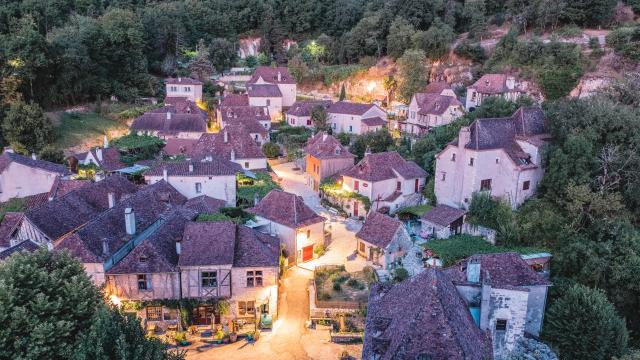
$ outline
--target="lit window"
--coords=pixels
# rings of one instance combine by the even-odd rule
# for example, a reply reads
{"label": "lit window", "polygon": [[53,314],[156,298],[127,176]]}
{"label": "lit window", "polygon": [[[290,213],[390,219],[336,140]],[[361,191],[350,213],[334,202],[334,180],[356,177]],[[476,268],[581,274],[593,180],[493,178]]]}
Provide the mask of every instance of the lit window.
{"label": "lit window", "polygon": [[238,304],[238,311],[239,315],[251,315],[255,314],[255,302],[253,301],[239,301]]}
{"label": "lit window", "polygon": [[200,183],[195,183],[195,189],[196,193],[201,193],[202,191],[202,184]]}
{"label": "lit window", "polygon": [[138,274],[137,277],[137,281],[138,289],[141,290],[149,290],[152,288],[151,279],[145,274]]}
{"label": "lit window", "polygon": [[307,230],[306,235],[308,240],[310,238],[311,232],[310,230]]}
{"label": "lit window", "polygon": [[146,308],[147,320],[150,321],[161,321],[162,319],[162,307],[160,306],[149,306]]}
{"label": "lit window", "polygon": [[213,271],[209,272],[202,272],[201,275],[201,279],[202,287],[205,288],[213,288],[217,287],[217,273],[216,271]]}
{"label": "lit window", "polygon": [[247,287],[259,287],[263,286],[263,284],[262,271],[247,271]]}
{"label": "lit window", "polygon": [[360,252],[364,253],[365,251],[365,243],[361,242],[360,243]]}

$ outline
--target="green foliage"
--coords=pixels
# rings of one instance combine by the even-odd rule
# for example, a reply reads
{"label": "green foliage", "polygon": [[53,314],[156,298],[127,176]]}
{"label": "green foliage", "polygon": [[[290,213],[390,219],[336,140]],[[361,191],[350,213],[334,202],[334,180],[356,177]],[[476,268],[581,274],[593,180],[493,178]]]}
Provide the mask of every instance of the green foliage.
{"label": "green foliage", "polygon": [[284,124],[279,127],[277,136],[276,137],[276,141],[284,147],[290,160],[292,160],[300,154],[307,141],[312,135],[312,130],[308,128],[300,126],[298,127],[294,127]]}
{"label": "green foliage", "polygon": [[618,28],[609,33],[606,38],[607,45],[613,48],[624,56],[636,61],[640,61],[640,25]]}
{"label": "green foliage", "polygon": [[4,218],[5,214],[8,212],[21,212],[24,210],[25,202],[25,198],[12,198],[7,201],[0,204],[0,223]]}
{"label": "green foliage", "polygon": [[314,247],[314,252],[317,256],[321,256],[325,254],[326,250],[326,248],[324,244],[320,244]]}
{"label": "green foliage", "polygon": [[222,208],[216,213],[200,213],[196,219],[197,222],[227,221],[231,221],[239,225],[245,224],[249,220],[255,219],[254,215],[249,213],[238,207],[231,207],[227,208]]}
{"label": "green foliage", "polygon": [[343,146],[349,146],[351,142],[351,136],[347,133],[338,133],[336,137],[340,142]]}
{"label": "green foliage", "polygon": [[2,123],[2,130],[4,139],[9,143],[18,143],[25,147],[27,151],[37,153],[53,140],[53,128],[50,120],[44,114],[40,106],[34,103],[28,104],[21,102],[16,102],[9,107]]}
{"label": "green foliage", "polygon": [[[237,53],[235,46],[232,42],[225,38],[214,38],[209,45],[208,52],[208,56],[211,63],[217,72],[220,73],[230,68],[233,64],[237,57]],[[247,66],[251,67],[250,65]]]}
{"label": "green foliage", "polygon": [[267,158],[272,159],[277,158],[280,154],[280,147],[275,143],[271,142],[267,142],[262,146],[262,150],[264,154]]}
{"label": "green foliage", "polygon": [[354,154],[358,159],[362,159],[366,150],[369,149],[373,153],[383,152],[388,151],[391,146],[395,143],[390,133],[386,129],[370,132],[355,136],[353,144],[350,148],[350,152]]}
{"label": "green foliage", "polygon": [[428,59],[437,60],[442,58],[448,55],[451,44],[455,38],[455,32],[451,27],[437,19],[432,24],[427,31],[420,31],[411,36],[412,42],[414,47],[424,51]]}
{"label": "green foliage", "polygon": [[361,194],[354,192],[343,191],[341,185],[336,182],[331,178],[324,178],[319,187],[321,191],[329,196],[341,199],[354,199],[362,203],[366,211],[370,210],[371,202],[369,198]]}
{"label": "green foliage", "polygon": [[519,340],[514,348],[505,358],[505,360],[558,360],[557,356],[549,346],[539,341],[523,337],[521,340]]}
{"label": "green foliage", "polygon": [[342,288],[341,283],[337,282],[334,282],[332,286],[333,290],[337,292],[341,292],[342,290]]}
{"label": "green foliage", "polygon": [[164,146],[164,141],[158,137],[146,135],[138,135],[134,133],[112,140],[112,145],[120,151],[122,155],[120,160],[127,165],[131,165],[138,161],[152,159],[157,155]]}
{"label": "green foliage", "polygon": [[516,227],[515,216],[509,203],[501,199],[493,199],[488,192],[477,192],[472,194],[472,198],[466,218],[467,223],[479,225],[493,229],[497,231],[497,243],[504,245],[514,245],[518,240],[518,236]]}
{"label": "green foliage", "polygon": [[484,33],[487,29],[487,23],[485,15],[486,9],[484,0],[468,0],[464,2],[463,17],[468,21],[469,25],[469,38],[473,39],[477,39],[481,38]]}
{"label": "green foliage", "polygon": [[628,339],[628,334],[623,319],[618,316],[614,307],[608,300],[604,292],[579,285],[572,285],[563,296],[551,303],[545,317],[546,323],[543,329],[543,337],[555,347],[562,358],[571,358],[608,359],[612,356],[619,356],[625,353]]}
{"label": "green foliage", "polygon": [[78,336],[90,327],[94,313],[102,301],[100,292],[96,289],[87,275],[81,263],[64,252],[50,252],[43,249],[33,253],[22,253],[16,254],[0,264],[0,320],[3,325],[0,331],[0,358],[12,359],[18,354],[25,359],[69,359],[73,353]]}
{"label": "green foliage", "polygon": [[402,267],[399,267],[392,270],[392,277],[394,282],[401,282],[409,278],[410,274],[409,273],[406,269]]}
{"label": "green foliage", "polygon": [[398,70],[397,77],[398,81],[397,94],[399,100],[407,104],[411,101],[412,96],[417,92],[422,90],[427,85],[426,70],[426,56],[424,51],[420,50],[408,50],[398,59],[397,64]]}
{"label": "green foliage", "polygon": [[[125,130],[126,126],[119,122],[111,119],[101,114],[93,113],[62,113],[59,124],[55,128],[55,146],[62,149],[83,144],[88,139],[102,138],[104,135],[113,130]],[[118,117],[124,110],[119,112]]]}
{"label": "green foliage", "polygon": [[271,177],[268,173],[257,172],[256,175],[257,179],[252,179],[240,174],[237,177],[238,186],[237,193],[237,198],[238,206],[242,208],[253,206],[256,196],[260,199],[265,197],[271,190],[280,189],[280,187]]}
{"label": "green foliage", "polygon": [[313,122],[314,127],[316,131],[325,131],[325,132],[330,130],[330,125],[328,121],[328,115],[325,107],[321,105],[317,105],[312,108],[311,115],[311,119]]}
{"label": "green foliage", "polygon": [[412,24],[411,24],[405,19],[401,17],[396,17],[389,27],[389,35],[387,35],[387,54],[393,58],[396,59],[402,56],[406,50],[411,46],[411,38],[416,31]]}
{"label": "green foliage", "polygon": [[38,155],[38,159],[49,161],[54,163],[63,164],[65,163],[65,158],[64,154],[62,150],[58,149],[51,145],[45,145],[40,151]]}

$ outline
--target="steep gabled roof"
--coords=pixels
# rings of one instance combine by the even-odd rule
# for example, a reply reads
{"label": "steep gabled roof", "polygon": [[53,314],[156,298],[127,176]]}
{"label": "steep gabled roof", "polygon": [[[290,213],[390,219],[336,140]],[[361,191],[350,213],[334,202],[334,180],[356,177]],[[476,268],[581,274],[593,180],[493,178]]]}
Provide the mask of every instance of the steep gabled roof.
{"label": "steep gabled roof", "polygon": [[440,94],[445,90],[452,90],[451,86],[445,81],[437,81],[429,83],[426,87],[425,86],[424,93],[433,94]]}
{"label": "steep gabled roof", "polygon": [[504,74],[485,74],[472,85],[468,87],[474,89],[479,93],[486,94],[495,95],[510,91],[521,91],[517,86],[511,90],[507,88],[507,81],[508,75]]}
{"label": "steep gabled roof", "polygon": [[329,113],[340,114],[357,115],[361,116],[372,108],[377,106],[374,104],[356,103],[344,101],[339,101],[334,103],[328,108],[327,112]]}
{"label": "steep gabled roof", "polygon": [[290,74],[287,67],[272,67],[262,66],[257,68],[251,78],[246,84],[253,84],[257,82],[260,77],[266,82],[272,84],[295,84],[296,82],[294,78]]}
{"label": "steep gabled roof", "polygon": [[242,169],[239,165],[230,161],[217,157],[213,157],[208,161],[188,161],[166,162],[159,163],[144,173],[145,176],[163,176],[165,168],[169,176],[196,176],[200,177],[205,176],[232,176],[241,171]]}
{"label": "steep gabled roof", "polygon": [[304,150],[308,154],[318,159],[347,158],[354,158],[355,156],[348,151],[336,138],[324,132],[319,132],[308,140]]}
{"label": "steep gabled roof", "polygon": [[21,165],[46,171],[53,173],[57,175],[62,175],[64,176],[72,174],[66,166],[42,160],[35,160],[30,157],[24,156],[13,152],[5,151],[0,157],[0,173],[4,172],[8,166],[12,163],[16,163]]}
{"label": "steep gabled roof", "polygon": [[[218,133],[209,133],[203,134],[195,145],[191,154],[192,158],[201,159],[207,156],[215,156],[222,157],[226,159],[231,159],[232,151],[236,159],[262,159],[266,158],[260,146],[252,138],[250,134],[242,125],[236,124],[231,124],[226,126]],[[228,135],[225,143],[225,131]]]}
{"label": "steep gabled roof", "polygon": [[29,252],[33,252],[39,249],[40,247],[39,245],[30,240],[25,240],[21,242],[0,252],[0,261],[6,259],[10,256],[16,253],[24,251]]}
{"label": "steep gabled roof", "polygon": [[278,238],[270,235],[261,233],[245,226],[237,226],[237,237],[235,246],[233,267],[275,267],[279,266],[280,248],[280,242]]}
{"label": "steep gabled roof", "polygon": [[20,212],[6,212],[0,224],[0,247],[8,248],[11,244],[10,240],[12,235],[21,223],[24,213]]}
{"label": "steep gabled roof", "polygon": [[360,121],[365,125],[370,127],[377,126],[382,126],[387,125],[387,121],[380,117],[376,116],[376,117],[365,118]]}
{"label": "steep gabled roof", "polygon": [[[126,165],[120,161],[120,152],[115,148],[104,148],[101,147],[97,148],[92,148],[89,152],[81,153],[73,155],[79,161],[84,161],[90,153],[97,163],[98,166],[105,170],[109,172],[115,171],[126,167]],[[97,155],[100,151],[102,159]]]}
{"label": "steep gabled roof", "polygon": [[427,173],[414,162],[406,160],[395,151],[387,152],[368,154],[359,162],[351,168],[342,173],[342,175],[366,181],[380,181],[395,178],[399,175],[406,179],[426,177]]}
{"label": "steep gabled roof", "polygon": [[165,80],[165,84],[169,84],[188,85],[200,85],[204,84],[200,81],[196,79],[185,77],[179,77],[177,78],[166,78]]}
{"label": "steep gabled roof", "polygon": [[271,121],[268,108],[260,106],[226,106],[220,109],[222,120],[224,122],[233,122],[234,120],[240,122],[247,120],[262,121]]}
{"label": "steep gabled roof", "polygon": [[321,106],[327,109],[331,106],[332,102],[331,100],[309,100],[307,101],[296,101],[289,109],[285,114],[296,116],[311,116],[312,109],[317,106]]}
{"label": "steep gabled roof", "polygon": [[254,207],[247,210],[247,211],[262,217],[291,228],[296,228],[301,226],[305,226],[325,221],[325,218],[317,214],[305,204],[303,199],[297,195],[279,190],[272,190]]}
{"label": "steep gabled roof", "polygon": [[241,95],[236,94],[232,94],[224,97],[221,101],[219,105],[220,108],[227,107],[240,107],[249,106],[249,102],[248,95],[245,94]]}
{"label": "steep gabled roof", "polygon": [[280,90],[277,85],[269,84],[248,84],[247,87],[247,93],[250,98],[255,97],[282,97],[282,94]]}
{"label": "steep gabled roof", "polygon": [[442,204],[440,204],[431,209],[423,214],[421,218],[424,220],[443,226],[449,226],[453,222],[463,216],[467,213],[463,210],[455,208]]}
{"label": "steep gabled roof", "polygon": [[454,285],[443,271],[432,268],[428,268],[423,272],[396,285],[374,284],[369,295],[362,359],[417,359],[422,358],[457,360],[483,360],[492,358],[492,347],[490,337],[476,326],[464,301],[459,295]]}
{"label": "steep gabled roof", "polygon": [[447,96],[438,94],[428,93],[417,93],[415,95],[416,99],[419,109],[418,113],[422,115],[441,115],[445,113],[449,107],[454,106],[458,106],[462,107],[462,103],[461,103],[455,98],[451,96]]}
{"label": "steep gabled roof", "polygon": [[226,201],[210,197],[205,195],[201,195],[190,199],[184,204],[184,208],[195,211],[200,214],[210,214],[218,212],[222,208],[226,207]]}
{"label": "steep gabled roof", "polygon": [[360,231],[356,234],[356,238],[363,240],[373,245],[383,249],[387,247],[392,241],[398,229],[403,226],[402,222],[376,211],[372,211],[367,217]]}

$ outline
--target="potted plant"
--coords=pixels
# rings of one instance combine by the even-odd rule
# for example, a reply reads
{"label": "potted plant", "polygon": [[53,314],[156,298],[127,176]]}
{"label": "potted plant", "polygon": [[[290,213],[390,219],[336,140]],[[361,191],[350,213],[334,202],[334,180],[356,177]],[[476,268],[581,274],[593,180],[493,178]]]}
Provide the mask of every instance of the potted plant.
{"label": "potted plant", "polygon": [[237,341],[237,334],[236,332],[233,332],[229,333],[229,339],[231,343],[233,343]]}

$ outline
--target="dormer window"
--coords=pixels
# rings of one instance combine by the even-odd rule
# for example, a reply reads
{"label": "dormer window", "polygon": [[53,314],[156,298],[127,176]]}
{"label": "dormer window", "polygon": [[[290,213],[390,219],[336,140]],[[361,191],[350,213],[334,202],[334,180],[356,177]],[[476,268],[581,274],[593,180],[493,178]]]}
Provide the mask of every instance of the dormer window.
{"label": "dormer window", "polygon": [[341,149],[337,148],[335,150],[335,155],[340,155],[341,151]]}
{"label": "dormer window", "polygon": [[451,157],[451,161],[454,162],[456,161],[456,155],[454,152]]}
{"label": "dormer window", "polygon": [[147,256],[143,255],[141,255],[138,260],[139,260],[139,263],[146,263],[148,259]]}

